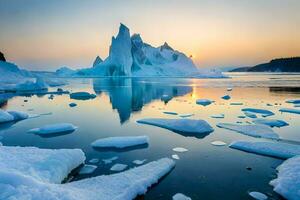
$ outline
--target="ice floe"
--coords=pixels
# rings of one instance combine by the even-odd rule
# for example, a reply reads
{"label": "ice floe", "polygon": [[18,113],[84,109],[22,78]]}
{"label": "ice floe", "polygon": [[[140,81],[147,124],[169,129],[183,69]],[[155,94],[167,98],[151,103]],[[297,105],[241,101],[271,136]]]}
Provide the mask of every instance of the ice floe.
{"label": "ice floe", "polygon": [[217,146],[224,146],[227,144],[225,142],[221,141],[215,141],[211,142],[212,145]]}
{"label": "ice floe", "polygon": [[274,191],[278,193],[284,197],[285,198],[291,200],[299,200],[300,198],[300,156],[296,156],[294,157],[289,159],[285,161],[278,167],[277,168],[278,173],[278,177],[270,182],[270,184],[274,187]]}
{"label": "ice floe", "polygon": [[188,149],[181,147],[176,147],[172,149],[173,151],[178,152],[182,152],[180,153],[184,152],[187,152],[188,150]]}
{"label": "ice floe", "polygon": [[172,198],[172,200],[193,200],[191,198],[181,193],[176,193]]}
{"label": "ice floe", "polygon": [[60,133],[67,133],[75,131],[77,127],[70,123],[56,123],[58,124],[53,124],[42,126],[44,127],[36,128],[29,130],[30,133],[32,133],[40,135],[48,135]]}
{"label": "ice floe", "polygon": [[291,100],[287,100],[286,103],[299,104],[300,103],[300,99],[295,99]]}
{"label": "ice floe", "polygon": [[39,91],[46,90],[48,89],[48,85],[44,82],[43,78],[37,78],[35,82],[29,81],[24,82],[24,83],[17,84],[12,90],[16,91],[17,92],[21,93],[26,92],[24,93],[30,92],[34,92]]}
{"label": "ice floe", "polygon": [[122,171],[126,169],[128,165],[124,164],[116,163],[118,164],[114,164],[110,169],[112,171]]}
{"label": "ice floe", "polygon": [[228,95],[224,95],[226,96],[220,97],[223,98],[221,99],[228,100],[232,98]]}
{"label": "ice floe", "polygon": [[147,160],[148,159],[145,159],[141,160],[134,160],[133,163],[137,165],[139,165],[144,164]]}
{"label": "ice floe", "polygon": [[232,148],[244,151],[263,155],[280,158],[281,159],[285,159],[290,158],[297,155],[300,155],[300,145],[291,144],[287,143],[279,142],[260,142],[240,141],[236,141],[228,145]]}
{"label": "ice floe", "polygon": [[70,96],[71,99],[82,100],[86,100],[93,99],[97,96],[95,94],[91,94],[87,92],[73,92],[75,93],[71,93]]}
{"label": "ice floe", "polygon": [[89,159],[89,163],[90,163],[94,164],[99,163],[100,160],[98,158],[94,158],[90,160]]}
{"label": "ice floe", "polygon": [[214,130],[207,122],[203,120],[185,119],[168,119],[154,118],[151,118],[147,119],[143,119],[136,121],[139,123],[146,124],[168,129],[173,131],[176,132],[186,133],[201,134],[206,134],[212,132]]}
{"label": "ice floe", "polygon": [[249,117],[250,118],[257,118],[256,114],[255,114],[251,112],[244,112],[245,116]]}
{"label": "ice floe", "polygon": [[105,163],[103,164],[109,164],[118,159],[120,157],[117,156],[115,156],[110,158],[104,159],[101,160]]}
{"label": "ice floe", "polygon": [[214,114],[216,115],[212,115],[209,117],[214,118],[224,118],[226,116],[223,114]]}
{"label": "ice floe", "polygon": [[166,114],[171,115],[178,115],[178,113],[169,111],[165,111],[162,113]]}
{"label": "ice floe", "polygon": [[204,106],[210,105],[210,104],[214,102],[214,101],[207,99],[197,99],[196,101],[196,105],[197,104]]}
{"label": "ice floe", "polygon": [[243,105],[243,103],[241,102],[234,102],[230,103],[230,105]]}
{"label": "ice floe", "polygon": [[260,124],[243,124],[225,123],[218,123],[216,127],[223,128],[241,133],[249,136],[256,137],[269,138],[274,139],[278,139],[279,137],[277,133],[276,133],[268,126]]}
{"label": "ice floe", "polygon": [[171,157],[176,160],[179,160],[180,158],[177,154],[173,154]]}
{"label": "ice floe", "polygon": [[250,194],[249,195],[255,199],[258,200],[266,200],[269,198],[264,194],[259,192],[253,191],[248,193]]}
{"label": "ice floe", "polygon": [[264,116],[270,116],[275,114],[271,111],[264,109],[248,108],[243,108],[242,111],[244,112],[260,114]]}
{"label": "ice floe", "polygon": [[187,118],[193,116],[195,114],[182,114],[178,116],[182,118]]}
{"label": "ice floe", "polygon": [[69,105],[70,107],[74,107],[78,105],[75,103],[70,103]]}
{"label": "ice floe", "polygon": [[289,125],[288,123],[282,120],[270,119],[256,119],[252,121],[253,123],[258,124],[262,124],[272,127],[281,127]]}
{"label": "ice floe", "polygon": [[288,108],[282,108],[278,111],[283,112],[284,112],[296,114],[300,114],[300,109]]}
{"label": "ice floe", "polygon": [[148,144],[149,140],[149,137],[147,136],[125,136],[123,137],[111,137],[99,139],[95,141],[91,144],[93,147],[104,148],[124,148],[139,145]]}
{"label": "ice floe", "polygon": [[97,168],[97,166],[95,165],[90,165],[86,164],[80,169],[79,174],[81,175],[86,174],[90,174],[94,172]]}

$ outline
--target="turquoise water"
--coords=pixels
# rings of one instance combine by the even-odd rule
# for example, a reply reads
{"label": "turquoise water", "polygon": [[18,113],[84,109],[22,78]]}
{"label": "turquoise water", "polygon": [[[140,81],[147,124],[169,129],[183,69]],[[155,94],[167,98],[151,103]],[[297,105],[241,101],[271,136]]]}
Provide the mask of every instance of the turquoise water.
{"label": "turquoise water", "polygon": [[[15,96],[2,105],[2,109],[24,111],[31,114],[50,113],[36,118],[29,119],[13,124],[1,124],[0,129],[2,138],[1,142],[5,145],[34,146],[45,148],[81,148],[85,153],[88,160],[95,158],[103,159],[118,156],[118,160],[106,165],[100,162],[96,171],[88,175],[78,175],[75,171],[72,175],[70,181],[105,174],[115,173],[109,170],[114,163],[123,163],[131,167],[137,166],[131,162],[137,159],[150,161],[165,157],[169,157],[173,154],[178,154],[181,160],[176,160],[176,168],[154,186],[143,196],[136,199],[170,199],[175,193],[180,192],[185,194],[193,199],[251,199],[247,192],[258,191],[269,195],[271,199],[281,199],[281,197],[272,191],[272,187],[267,183],[276,177],[276,168],[283,160],[248,153],[232,149],[227,146],[214,146],[210,143],[218,139],[228,144],[236,140],[261,140],[216,127],[218,122],[235,122],[240,121],[244,123],[251,122],[251,118],[239,119],[238,115],[242,115],[241,109],[246,107],[267,109],[272,111],[276,114],[268,118],[285,120],[291,125],[273,129],[284,139],[300,141],[299,124],[300,115],[278,112],[281,107],[294,107],[284,101],[288,99],[300,99],[300,75],[294,74],[247,74],[237,73],[229,75],[233,78],[227,79],[181,79],[175,78],[145,79],[118,78],[80,79],[67,79],[69,84],[61,88],[71,91],[86,91],[97,94],[96,99],[86,100],[72,100],[67,94],[55,95],[53,100],[49,99],[49,95],[39,96]],[[139,119],[152,117],[169,118],[179,118],[178,116],[163,114],[164,111],[176,112],[180,114],[194,114],[191,119],[205,119],[215,130],[211,133],[200,137],[188,136],[157,127],[135,123]],[[131,135],[147,135],[150,139],[149,145],[141,146],[123,151],[93,149],[90,144],[97,139],[112,136],[128,136]],[[29,129],[48,124],[62,122],[69,122],[79,127],[74,133],[45,138],[37,135],[26,133]],[[207,98],[216,102],[205,107],[196,104],[195,100],[201,98]],[[175,147],[184,147],[190,151],[183,153],[178,153],[171,151]],[[225,114],[225,119],[216,119],[209,117],[215,114]],[[168,102],[161,101],[161,97],[166,94],[173,98]],[[226,93],[232,97],[228,101],[221,99]],[[242,102],[244,105],[229,105],[233,102]],[[72,108],[68,106],[72,101],[78,105]],[[227,91],[227,87],[234,87],[231,92]],[[268,102],[274,106],[267,106]]]}

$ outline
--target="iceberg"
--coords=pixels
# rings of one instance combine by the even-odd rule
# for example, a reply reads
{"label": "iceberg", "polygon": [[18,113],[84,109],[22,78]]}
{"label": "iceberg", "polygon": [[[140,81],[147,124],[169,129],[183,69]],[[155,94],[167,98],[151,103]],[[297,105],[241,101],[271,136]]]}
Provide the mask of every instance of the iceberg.
{"label": "iceberg", "polygon": [[300,114],[300,110],[299,109],[289,108],[282,108],[278,111],[283,112],[284,112],[296,114]]}
{"label": "iceberg", "polygon": [[259,142],[239,141],[235,141],[229,145],[229,147],[240,150],[252,153],[260,154],[262,155],[274,157],[282,159],[287,159],[297,155],[300,155],[300,145],[278,142]]}
{"label": "iceberg", "polygon": [[71,93],[70,96],[71,99],[80,100],[87,100],[96,98],[96,95],[95,94],[91,94],[87,92],[73,92],[75,93]]}
{"label": "iceberg", "polygon": [[78,105],[75,103],[70,103],[69,105],[70,107],[74,107]]}
{"label": "iceberg", "polygon": [[256,124],[262,124],[272,127],[281,127],[290,125],[286,122],[282,120],[270,119],[258,119],[251,121]]}
{"label": "iceberg", "polygon": [[227,144],[225,142],[221,141],[215,141],[211,142],[212,145],[217,146],[224,146]]}
{"label": "iceberg", "polygon": [[178,116],[182,118],[187,118],[193,116],[195,114],[182,114]]}
{"label": "iceberg", "polygon": [[176,193],[172,198],[172,200],[193,200],[191,198],[181,193]]}
{"label": "iceberg", "polygon": [[42,126],[44,127],[36,128],[32,129],[28,131],[28,132],[40,135],[50,135],[60,133],[69,133],[75,131],[77,127],[70,123],[56,123],[58,124],[53,124]]}
{"label": "iceberg", "polygon": [[180,158],[177,154],[173,154],[171,157],[176,160],[179,160]]}
{"label": "iceberg", "polygon": [[100,139],[97,140],[92,143],[91,146],[97,148],[125,148],[140,145],[148,144],[149,142],[149,137],[147,136],[126,136],[124,137],[111,137]]}
{"label": "iceberg", "polygon": [[143,159],[145,160],[134,160],[133,163],[137,165],[141,165],[145,163],[147,160],[148,159]]}
{"label": "iceberg", "polygon": [[28,93],[37,92],[45,90],[49,89],[48,88],[48,86],[43,79],[43,78],[38,77],[35,82],[29,81],[27,81],[23,83],[17,84],[14,89],[13,87],[11,90],[20,93]]}
{"label": "iceberg", "polygon": [[214,101],[207,99],[197,99],[196,101],[196,105],[197,104],[204,106],[210,105],[210,104],[214,102]]}
{"label": "iceberg", "polygon": [[276,133],[268,126],[260,124],[249,124],[245,125],[243,124],[225,123],[219,123],[218,122],[217,127],[226,129],[238,132],[238,133],[242,133],[242,134],[254,137],[268,138],[271,139],[279,139],[279,137],[277,133]]}
{"label": "iceberg", "polygon": [[14,120],[14,116],[5,111],[1,109],[0,110],[0,123],[4,123],[13,121]]}
{"label": "iceberg", "polygon": [[245,116],[249,117],[250,118],[257,118],[256,114],[255,114],[251,112],[244,112]]}
{"label": "iceberg", "polygon": [[137,121],[138,123],[151,125],[156,126],[167,129],[173,131],[177,133],[185,133],[190,134],[203,135],[208,134],[214,131],[214,130],[207,122],[203,120],[185,119],[170,119],[154,118],[151,118],[147,119],[142,119]]}
{"label": "iceberg", "polygon": [[162,113],[166,114],[171,115],[178,115],[178,113],[169,111],[165,111]]}
{"label": "iceberg", "polygon": [[264,116],[270,116],[275,114],[271,111],[263,109],[249,108],[245,108],[241,110],[244,112],[252,113],[259,114],[260,114]]}
{"label": "iceberg", "polygon": [[287,100],[286,103],[299,104],[300,103],[300,99],[295,99],[291,100]]}
{"label": "iceberg", "polygon": [[266,200],[269,198],[264,194],[259,192],[253,191],[248,193],[250,194],[249,195],[255,199],[258,200]]}
{"label": "iceberg", "polygon": [[212,115],[209,117],[214,118],[224,118],[226,116],[223,114],[214,114],[216,115]]}
{"label": "iceberg", "polygon": [[296,200],[300,199],[300,156],[296,156],[294,157],[289,159],[285,161],[278,167],[277,168],[278,173],[278,177],[270,182],[270,184],[274,187],[274,191],[278,193],[284,197],[285,198],[291,200]]}
{"label": "iceberg", "polygon": [[187,152],[188,150],[188,149],[181,147],[176,147],[172,149],[173,151],[183,153],[183,152]]}
{"label": "iceberg", "polygon": [[224,95],[226,96],[220,97],[223,98],[221,99],[228,100],[232,98],[228,95]]}
{"label": "iceberg", "polygon": [[116,164],[115,164],[109,169],[112,171],[122,171],[126,169],[127,167],[127,165],[118,163]]}
{"label": "iceberg", "polygon": [[23,120],[28,118],[29,116],[27,113],[19,111],[8,111],[9,114],[13,116],[13,120],[16,121],[18,121]]}

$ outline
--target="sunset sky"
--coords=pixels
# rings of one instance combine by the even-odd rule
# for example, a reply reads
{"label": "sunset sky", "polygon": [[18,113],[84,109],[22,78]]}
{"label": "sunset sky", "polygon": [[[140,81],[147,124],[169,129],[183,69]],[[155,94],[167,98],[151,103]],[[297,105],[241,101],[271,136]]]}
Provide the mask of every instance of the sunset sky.
{"label": "sunset sky", "polygon": [[93,0],[86,1],[75,0],[0,0],[0,49],[5,55],[7,59],[26,69],[43,70],[53,70],[62,66],[69,66],[73,68],[89,67],[97,55],[104,59],[107,55],[112,36],[117,34],[120,21],[130,28],[131,34],[140,33],[144,41],[157,47],[167,41],[173,48],[193,56],[194,62],[200,67],[237,66],[246,66],[268,61],[273,58],[282,57],[300,56],[300,0],[177,0],[148,0],[111,1]]}

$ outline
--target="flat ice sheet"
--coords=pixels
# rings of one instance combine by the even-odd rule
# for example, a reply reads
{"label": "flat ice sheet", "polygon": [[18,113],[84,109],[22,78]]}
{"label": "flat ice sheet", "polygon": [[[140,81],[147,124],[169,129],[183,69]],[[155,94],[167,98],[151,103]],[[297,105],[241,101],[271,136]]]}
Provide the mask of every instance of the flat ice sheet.
{"label": "flat ice sheet", "polygon": [[278,111],[283,112],[284,112],[296,114],[300,114],[300,109],[290,108],[282,108]]}
{"label": "flat ice sheet", "polygon": [[53,124],[42,126],[44,127],[36,128],[29,130],[30,133],[32,133],[40,135],[49,135],[58,133],[67,132],[71,132],[75,131],[77,127],[70,123],[56,123],[58,124]]}
{"label": "flat ice sheet", "polygon": [[262,124],[272,127],[281,127],[289,125],[288,123],[282,120],[270,119],[258,119],[251,121],[256,124]]}
{"label": "flat ice sheet", "polygon": [[139,145],[148,144],[149,140],[149,137],[147,136],[126,136],[124,137],[111,137],[99,139],[95,141],[91,144],[93,147],[104,148],[124,148]]}

